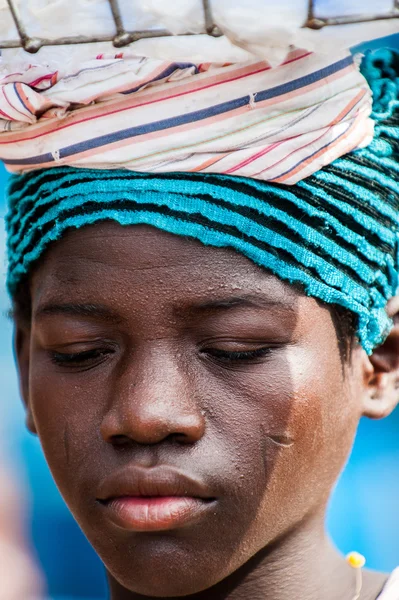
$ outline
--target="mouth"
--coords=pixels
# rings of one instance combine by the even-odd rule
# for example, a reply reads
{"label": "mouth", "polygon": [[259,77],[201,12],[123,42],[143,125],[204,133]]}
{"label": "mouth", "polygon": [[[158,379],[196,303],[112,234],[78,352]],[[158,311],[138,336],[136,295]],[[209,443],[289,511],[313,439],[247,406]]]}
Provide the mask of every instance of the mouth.
{"label": "mouth", "polygon": [[107,478],[100,487],[97,499],[102,508],[107,519],[118,528],[134,532],[158,532],[176,529],[191,525],[200,520],[216,501],[205,487],[198,481],[170,468],[156,468],[148,469],[132,467]]}
{"label": "mouth", "polygon": [[197,521],[213,501],[207,501],[192,497],[150,497],[126,496],[113,499],[102,504],[106,510],[111,521],[118,527],[129,531],[140,532],[158,532],[181,528]]}

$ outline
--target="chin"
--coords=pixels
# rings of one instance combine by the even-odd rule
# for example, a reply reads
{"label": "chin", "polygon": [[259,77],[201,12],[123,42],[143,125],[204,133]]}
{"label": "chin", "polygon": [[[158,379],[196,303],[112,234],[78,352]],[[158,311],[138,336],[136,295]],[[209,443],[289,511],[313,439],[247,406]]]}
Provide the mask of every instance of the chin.
{"label": "chin", "polygon": [[205,582],[201,585],[195,585],[192,580],[183,580],[180,576],[177,581],[175,577],[163,579],[153,578],[153,581],[144,581],[140,582],[136,581],[132,582],[127,581],[118,581],[120,588],[141,596],[145,596],[157,598],[173,598],[190,596],[204,591],[212,587]]}
{"label": "chin", "polygon": [[201,592],[214,586],[230,574],[225,569],[230,562],[229,558],[222,549],[219,554],[211,542],[207,548],[188,548],[188,544],[180,539],[176,540],[171,536],[147,535],[146,539],[134,540],[138,543],[131,542],[107,552],[99,553],[105,565],[110,579],[111,589],[120,587],[133,593],[155,597],[179,597],[188,596]]}
{"label": "chin", "polygon": [[133,557],[129,568],[113,565],[117,568],[108,568],[108,574],[110,578],[111,587],[118,586],[133,593],[145,596],[164,598],[173,597],[186,597],[201,592],[214,586],[225,577],[225,573],[215,571],[209,572],[208,563],[204,565],[191,556],[185,563],[172,561],[165,559],[150,561],[145,568],[139,567]]}

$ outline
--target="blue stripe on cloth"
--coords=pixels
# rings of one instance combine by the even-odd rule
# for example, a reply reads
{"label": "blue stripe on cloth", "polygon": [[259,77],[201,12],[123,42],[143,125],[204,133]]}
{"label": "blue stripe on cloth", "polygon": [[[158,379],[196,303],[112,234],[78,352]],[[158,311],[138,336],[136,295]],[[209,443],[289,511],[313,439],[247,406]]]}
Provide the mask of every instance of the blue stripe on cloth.
{"label": "blue stripe on cloth", "polygon": [[33,115],[34,114],[30,108],[26,105],[21,97],[20,93],[18,92],[17,85],[15,82],[13,85],[14,91],[16,95],[21,103],[21,104],[29,113]]}
{"label": "blue stripe on cloth", "polygon": [[145,83],[128,90],[122,91],[121,94],[128,95],[136,92],[141,89],[145,86],[157,81],[159,81],[173,74],[174,72],[189,69],[193,69],[195,74],[199,74],[199,70],[198,66],[192,63],[174,63],[170,65],[157,76]]}
{"label": "blue stripe on cloth", "polygon": [[330,65],[305,76],[267,90],[260,92],[256,95],[255,102],[259,102],[277,97],[308,86],[334,74],[346,68],[352,64],[354,64],[354,60],[352,56],[348,56]]}
{"label": "blue stripe on cloth", "polygon": [[[304,162],[312,158],[320,152],[325,149],[333,143],[345,136],[347,132],[351,125],[352,124],[348,123],[345,131],[341,133],[333,139],[323,146],[319,148],[309,155],[301,160],[301,161],[297,163],[288,170],[280,174],[279,175],[279,179],[290,173],[290,172],[294,170]],[[360,103],[360,99],[345,113],[348,114]]]}
{"label": "blue stripe on cloth", "polygon": [[102,70],[112,69],[115,65],[116,63],[121,61],[123,59],[119,59],[119,61],[116,61],[114,58],[112,61],[105,64],[98,63],[96,66],[81,69],[75,73],[71,75],[63,77],[63,81],[71,81],[78,78],[82,73],[89,72],[94,72]]}
{"label": "blue stripe on cloth", "polygon": [[308,155],[300,161],[294,165],[288,170],[278,175],[278,180],[294,170],[304,162],[305,162],[313,157],[321,151],[329,147],[333,143],[346,135],[347,132],[351,125],[352,124],[348,123],[345,130],[338,135],[323,146],[319,148],[312,153]]}

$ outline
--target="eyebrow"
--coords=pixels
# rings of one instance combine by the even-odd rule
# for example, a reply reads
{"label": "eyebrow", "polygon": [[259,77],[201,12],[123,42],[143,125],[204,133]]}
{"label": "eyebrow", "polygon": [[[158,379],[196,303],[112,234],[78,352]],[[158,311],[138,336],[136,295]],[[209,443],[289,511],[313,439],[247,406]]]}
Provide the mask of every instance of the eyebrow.
{"label": "eyebrow", "polygon": [[119,322],[122,320],[120,316],[115,314],[115,313],[105,306],[93,304],[79,304],[69,303],[59,304],[53,303],[55,304],[48,304],[41,306],[35,311],[34,316],[35,319],[40,319],[49,316],[56,316],[63,315],[105,320],[109,322]]}
{"label": "eyebrow", "polygon": [[[57,316],[61,315],[99,319],[114,323],[124,320],[108,308],[102,305],[92,304],[86,303],[82,304],[68,303],[49,303],[39,307],[34,314],[34,319],[39,320],[48,316]],[[193,308],[200,311],[211,311],[226,310],[243,307],[244,308],[269,309],[275,307],[293,312],[295,307],[280,300],[274,300],[265,298],[259,295],[248,294],[243,296],[234,296],[226,298],[203,302],[195,305]]]}
{"label": "eyebrow", "polygon": [[199,310],[226,310],[238,307],[269,309],[275,307],[291,311],[295,311],[291,303],[288,303],[281,300],[274,300],[263,297],[259,295],[251,294],[235,296],[202,303],[195,305],[195,308]]}

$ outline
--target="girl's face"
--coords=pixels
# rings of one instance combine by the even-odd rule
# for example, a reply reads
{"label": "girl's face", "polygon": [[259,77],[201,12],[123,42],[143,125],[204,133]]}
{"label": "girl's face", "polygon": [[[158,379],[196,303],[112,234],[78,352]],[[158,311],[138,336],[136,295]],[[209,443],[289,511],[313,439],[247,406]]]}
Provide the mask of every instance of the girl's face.
{"label": "girl's face", "polygon": [[283,536],[321,519],[331,489],[347,457],[363,407],[365,365],[370,363],[361,349],[355,348],[350,362],[343,364],[330,311],[231,250],[210,248],[145,226],[123,228],[108,222],[72,232],[50,249],[31,283],[33,311],[31,327],[18,333],[21,379],[31,427],[39,435],[48,462],[65,501],[114,579],[127,590],[154,596],[185,596],[211,587],[234,572],[260,550]]}

